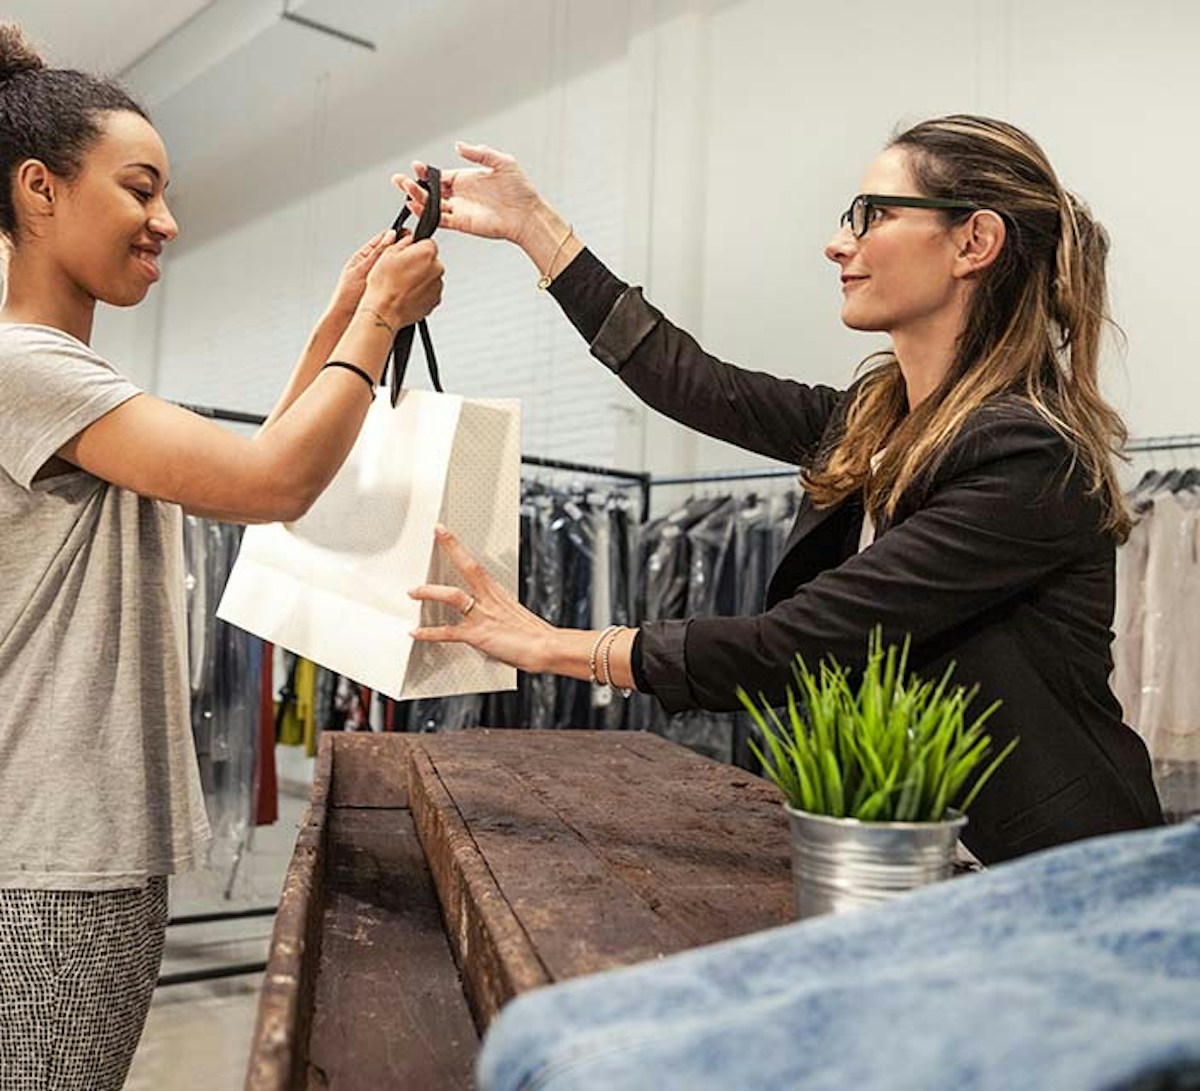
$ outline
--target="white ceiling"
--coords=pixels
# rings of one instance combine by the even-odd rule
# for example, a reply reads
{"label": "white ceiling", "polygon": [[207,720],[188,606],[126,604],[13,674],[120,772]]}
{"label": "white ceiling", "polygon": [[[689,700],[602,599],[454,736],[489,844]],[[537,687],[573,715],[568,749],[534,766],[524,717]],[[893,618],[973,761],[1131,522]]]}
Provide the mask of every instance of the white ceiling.
{"label": "white ceiling", "polygon": [[[604,2],[612,8],[611,32],[582,38],[573,35],[551,67],[582,72],[626,50],[629,13],[636,0],[0,0],[0,19],[20,23],[51,64],[116,75],[149,110],[170,151],[176,210],[187,215],[186,245],[199,245],[210,234],[396,154],[396,147],[419,148],[431,115],[420,106],[429,94],[438,96],[438,131],[469,131],[471,119],[504,103],[519,103],[542,91],[554,74],[547,66],[545,43],[551,29],[569,23],[571,7]],[[372,51],[281,18],[285,10],[375,44]],[[676,5],[663,2],[652,10],[663,19]],[[234,186],[237,199],[213,200]]]}
{"label": "white ceiling", "polygon": [[58,67],[73,67],[100,73],[117,73],[132,64],[203,9],[211,5],[212,0],[40,0],[5,0],[0,18],[19,24],[39,47],[44,57]]}

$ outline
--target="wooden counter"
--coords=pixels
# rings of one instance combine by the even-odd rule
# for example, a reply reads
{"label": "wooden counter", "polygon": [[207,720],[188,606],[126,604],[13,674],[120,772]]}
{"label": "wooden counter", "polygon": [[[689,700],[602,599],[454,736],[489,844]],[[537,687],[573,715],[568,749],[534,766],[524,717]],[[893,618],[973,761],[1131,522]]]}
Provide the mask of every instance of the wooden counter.
{"label": "wooden counter", "polygon": [[469,1088],[478,1035],[508,1000],[529,988],[672,953],[787,922],[792,912],[787,827],[776,789],[742,770],[718,764],[655,736],[634,732],[511,730],[418,735],[325,735],[310,807],[301,830],[277,916],[246,1086],[256,1091],[302,1088]]}

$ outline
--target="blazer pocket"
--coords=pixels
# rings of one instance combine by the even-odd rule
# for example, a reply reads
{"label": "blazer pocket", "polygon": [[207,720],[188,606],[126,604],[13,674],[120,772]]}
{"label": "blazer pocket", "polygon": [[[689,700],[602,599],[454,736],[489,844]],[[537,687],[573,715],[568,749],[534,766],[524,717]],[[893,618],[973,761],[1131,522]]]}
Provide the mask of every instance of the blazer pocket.
{"label": "blazer pocket", "polygon": [[1063,819],[1073,810],[1086,802],[1090,795],[1090,784],[1087,776],[1079,776],[1035,804],[1000,821],[997,826],[998,832],[1014,846],[1036,839],[1048,830],[1061,824]]}

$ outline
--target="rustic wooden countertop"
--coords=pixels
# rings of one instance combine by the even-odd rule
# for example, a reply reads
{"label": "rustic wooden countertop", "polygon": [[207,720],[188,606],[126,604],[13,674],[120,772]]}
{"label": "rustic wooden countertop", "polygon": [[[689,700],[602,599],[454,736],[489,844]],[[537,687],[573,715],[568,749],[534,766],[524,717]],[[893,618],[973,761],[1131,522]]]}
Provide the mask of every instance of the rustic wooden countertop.
{"label": "rustic wooden countertop", "polygon": [[281,899],[246,1086],[258,1091],[298,1088],[469,1087],[478,1035],[507,1001],[529,988],[673,953],[786,922],[793,916],[787,825],[775,788],[749,773],[710,761],[659,737],[637,732],[482,730],[429,735],[325,735],[312,798]]}

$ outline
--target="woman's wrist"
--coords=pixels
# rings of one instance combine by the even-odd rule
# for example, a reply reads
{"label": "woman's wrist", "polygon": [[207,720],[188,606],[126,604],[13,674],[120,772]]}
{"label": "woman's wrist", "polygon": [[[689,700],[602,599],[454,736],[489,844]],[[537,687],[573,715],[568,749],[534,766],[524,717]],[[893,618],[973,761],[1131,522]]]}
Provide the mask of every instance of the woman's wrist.
{"label": "woman's wrist", "polygon": [[349,326],[352,322],[356,328],[393,341],[400,327],[404,324],[403,320],[392,315],[380,305],[362,302],[351,316]]}
{"label": "woman's wrist", "polygon": [[537,269],[540,275],[551,279],[564,269],[583,248],[583,244],[574,233],[572,227],[549,205],[541,203],[527,218],[521,232],[514,241],[526,253]]}
{"label": "woman's wrist", "polygon": [[[622,627],[613,639],[611,629],[607,632],[596,630],[551,629],[534,644],[527,669],[533,673],[551,673],[589,681],[595,668],[600,682],[621,689],[633,689],[633,684],[630,651],[637,630]],[[603,636],[603,640],[597,648],[598,638]],[[598,657],[593,668],[593,655]]]}
{"label": "woman's wrist", "polygon": [[314,328],[314,336],[332,337],[335,341],[343,335],[355,315],[355,308],[336,304],[331,304],[319,317]]}

